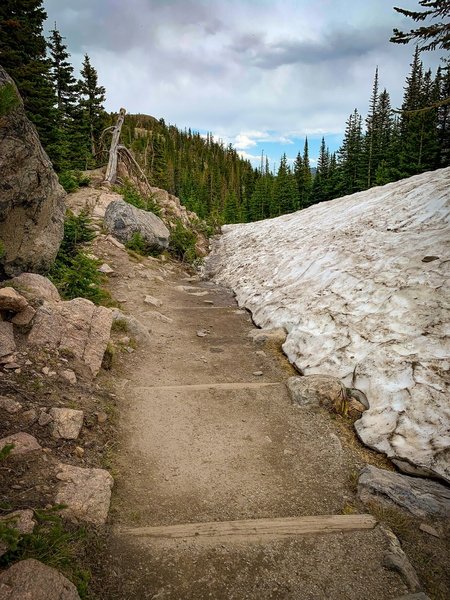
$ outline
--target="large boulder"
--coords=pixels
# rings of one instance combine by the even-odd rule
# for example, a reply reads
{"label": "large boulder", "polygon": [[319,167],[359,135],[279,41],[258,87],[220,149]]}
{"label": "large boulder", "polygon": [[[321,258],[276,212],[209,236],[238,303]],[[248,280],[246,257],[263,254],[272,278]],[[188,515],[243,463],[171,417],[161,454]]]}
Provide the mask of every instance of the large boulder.
{"label": "large boulder", "polygon": [[152,213],[135,207],[122,200],[115,200],[108,205],[105,212],[104,223],[107,229],[121,242],[125,244],[130,241],[135,234],[140,234],[148,247],[162,250],[168,247],[170,234],[169,231],[161,219]]}
{"label": "large boulder", "polygon": [[35,316],[33,326],[28,336],[28,343],[32,346],[60,351],[68,357],[79,361],[80,365],[84,365],[85,371],[93,377],[98,373],[109,340],[112,321],[112,311],[107,308],[95,305],[87,299],[78,298],[68,301],[62,301],[54,304],[46,303],[39,307]]}
{"label": "large boulder", "polygon": [[17,291],[30,302],[34,304],[41,304],[45,301],[52,302],[57,302],[61,299],[58,291],[54,284],[47,278],[41,275],[33,273],[23,273],[8,281],[7,285],[14,288]]}
{"label": "large boulder", "polygon": [[27,118],[24,111],[23,104],[13,81],[0,66],[0,97],[4,100],[1,104],[0,124],[0,239],[4,250],[0,259],[0,271],[9,275],[16,275],[23,271],[46,271],[54,260],[60,245],[63,235],[64,203],[65,192],[59,183],[50,161],[41,145],[35,128]]}
{"label": "large boulder", "polygon": [[27,559],[14,564],[0,575],[0,590],[4,595],[0,596],[6,600],[80,600],[77,590],[73,584],[57,570],[42,563],[34,559]]}
{"label": "large boulder", "polygon": [[112,486],[114,481],[111,475],[105,469],[77,467],[67,464],[60,464],[56,476],[59,481],[55,502],[65,506],[61,513],[67,518],[71,520],[87,522],[99,525],[104,524],[107,518],[110,504]]}

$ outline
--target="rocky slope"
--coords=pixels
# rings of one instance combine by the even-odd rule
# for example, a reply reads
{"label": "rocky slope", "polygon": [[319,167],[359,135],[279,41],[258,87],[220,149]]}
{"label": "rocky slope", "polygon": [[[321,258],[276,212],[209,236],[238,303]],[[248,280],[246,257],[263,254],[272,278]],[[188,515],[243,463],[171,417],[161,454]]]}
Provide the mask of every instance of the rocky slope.
{"label": "rocky slope", "polygon": [[448,219],[450,195],[450,169],[442,169],[317,205],[293,214],[252,224],[225,226],[221,237],[217,238],[206,268],[218,281],[232,287],[240,304],[252,311],[255,323],[263,327],[285,327],[289,334],[283,348],[291,361],[305,374],[323,374],[337,376],[349,387],[360,389],[368,398],[370,408],[355,425],[359,436],[368,445],[388,455],[403,470],[436,475],[450,482],[450,410],[447,399],[450,350],[448,340],[448,275],[450,260]]}
{"label": "rocky slope", "polygon": [[23,271],[44,272],[50,267],[56,255],[63,236],[64,201],[65,193],[61,186],[49,160],[40,143],[36,130],[25,115],[22,101],[12,80],[0,66],[0,237],[2,248],[0,255],[0,274],[15,275]]}

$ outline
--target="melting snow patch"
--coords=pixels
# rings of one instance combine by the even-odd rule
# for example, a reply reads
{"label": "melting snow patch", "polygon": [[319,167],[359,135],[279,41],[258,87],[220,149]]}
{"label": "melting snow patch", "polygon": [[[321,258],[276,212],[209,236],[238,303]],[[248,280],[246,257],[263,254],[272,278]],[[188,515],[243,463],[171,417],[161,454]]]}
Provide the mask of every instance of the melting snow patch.
{"label": "melting snow patch", "polygon": [[356,424],[358,435],[368,445],[385,453],[406,470],[434,474],[450,481],[450,405],[448,397],[448,371],[450,354],[448,305],[450,253],[449,242],[450,168],[424,174],[317,205],[290,215],[250,224],[225,226],[221,237],[216,239],[206,266],[217,282],[227,285],[235,291],[239,305],[250,310],[256,323],[263,328],[285,327],[289,333],[283,348],[290,360],[306,374],[325,374],[340,377],[347,386],[362,390],[370,401],[370,408]]}

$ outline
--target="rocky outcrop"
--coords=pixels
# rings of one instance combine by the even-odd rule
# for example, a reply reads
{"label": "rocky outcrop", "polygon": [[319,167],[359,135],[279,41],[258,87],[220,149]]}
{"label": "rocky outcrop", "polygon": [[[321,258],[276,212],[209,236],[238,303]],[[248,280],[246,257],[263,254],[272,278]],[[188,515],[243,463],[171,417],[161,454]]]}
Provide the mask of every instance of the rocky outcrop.
{"label": "rocky outcrop", "polygon": [[50,409],[48,414],[52,417],[52,434],[54,438],[59,439],[59,438],[66,439],[77,439],[82,428],[84,416],[83,411],[74,409],[54,407]]}
{"label": "rocky outcrop", "polygon": [[105,212],[104,224],[109,231],[121,242],[125,244],[130,241],[135,234],[140,234],[147,245],[149,249],[162,250],[168,248],[170,232],[161,219],[152,213],[135,207],[122,200],[115,200],[109,204]]}
{"label": "rocky outcrop", "polygon": [[400,181],[315,205],[295,213],[255,223],[224,226],[222,236],[214,240],[212,256],[207,259],[208,273],[215,273],[216,281],[234,289],[239,305],[250,310],[255,323],[262,327],[285,327],[289,334],[282,348],[292,363],[306,376],[320,373],[337,377],[349,388],[356,388],[365,394],[371,406],[355,424],[359,437],[368,446],[386,454],[403,470],[438,476],[450,482],[450,456],[449,447],[450,413],[448,406],[449,382],[447,375],[450,355],[448,332],[448,269],[450,258],[448,242],[448,210],[450,199],[450,168],[422,174]]}
{"label": "rocky outcrop", "polygon": [[55,569],[44,564],[34,559],[27,559],[14,564],[8,569],[0,574],[0,588],[1,598],[7,600],[81,600],[74,585],[65,577]]}
{"label": "rocky outcrop", "polygon": [[90,376],[95,377],[100,369],[104,353],[109,340],[112,321],[112,311],[107,308],[95,305],[87,299],[77,298],[73,300],[54,303],[45,303],[37,310],[33,325],[28,337],[28,345],[38,348],[45,348],[61,352],[84,368]]}
{"label": "rocky outcrop", "polygon": [[117,200],[123,200],[123,197],[118,193],[108,190],[85,187],[78,190],[70,194],[66,198],[66,205],[69,210],[78,216],[82,211],[87,212],[94,222],[103,221],[106,210],[110,203]]}
{"label": "rocky outcrop", "polygon": [[392,504],[405,509],[420,518],[433,517],[450,518],[450,489],[435,481],[404,475],[367,465],[361,472],[358,484],[358,494],[363,503],[377,503]]}
{"label": "rocky outcrop", "polygon": [[25,115],[22,102],[13,81],[0,66],[0,95],[9,95],[12,99],[0,115],[0,238],[3,248],[3,255],[0,259],[0,269],[9,276],[18,274],[24,271],[46,271],[54,260],[63,236],[64,201],[65,193],[59,183],[50,161],[42,148],[36,130]]}

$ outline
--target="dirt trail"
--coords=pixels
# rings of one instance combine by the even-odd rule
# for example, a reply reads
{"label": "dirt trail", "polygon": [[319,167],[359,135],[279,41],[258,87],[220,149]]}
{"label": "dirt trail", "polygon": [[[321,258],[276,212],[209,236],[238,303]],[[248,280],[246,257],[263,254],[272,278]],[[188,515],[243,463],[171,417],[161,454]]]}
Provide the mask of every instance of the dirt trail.
{"label": "dirt trail", "polygon": [[[381,530],[365,520],[364,527],[339,527],[331,533],[311,533],[302,520],[295,521],[291,536],[286,528],[293,517],[319,517],[323,515],[343,515],[355,503],[354,474],[363,462],[346,441],[339,426],[326,411],[309,411],[292,406],[284,382],[294,371],[278,349],[257,345],[247,336],[253,327],[249,314],[237,308],[231,292],[190,276],[177,264],[145,259],[143,265],[134,264],[119,250],[108,248],[109,261],[118,276],[111,279],[113,296],[125,299],[124,310],[139,320],[152,333],[149,343],[117,364],[116,390],[119,395],[121,443],[115,459],[117,471],[107,563],[110,574],[104,592],[107,599],[269,599],[391,599],[408,592],[399,576],[381,566],[387,542]],[[147,293],[161,301],[161,306],[156,307],[143,303]],[[281,522],[283,535],[276,534]]]}

